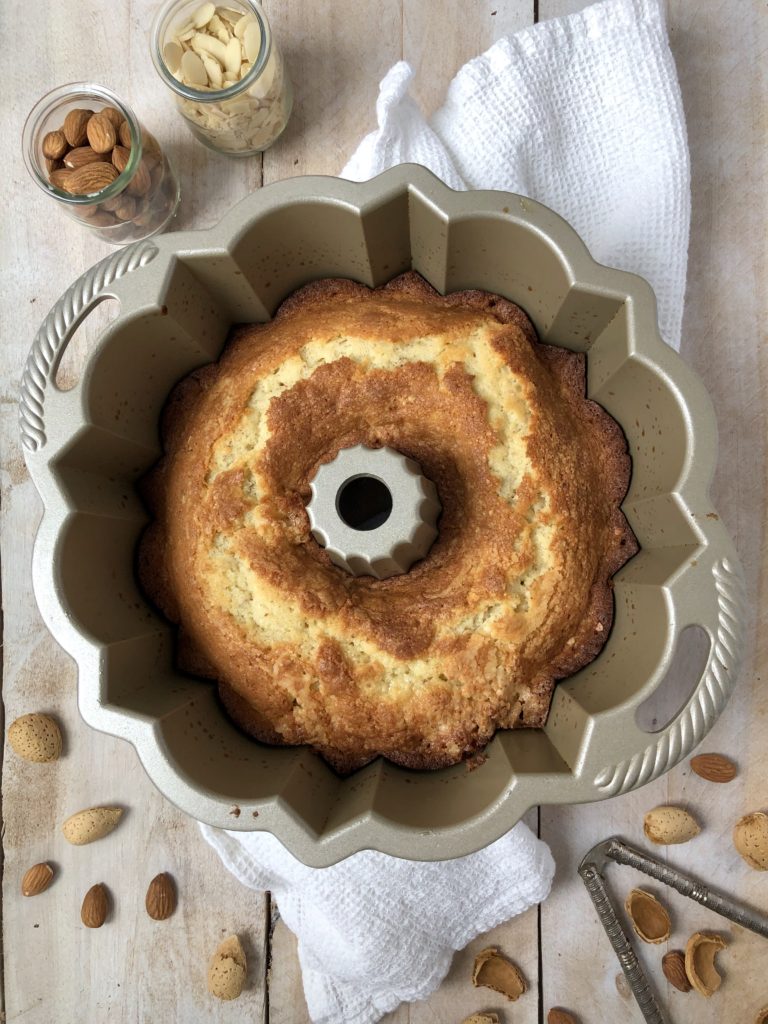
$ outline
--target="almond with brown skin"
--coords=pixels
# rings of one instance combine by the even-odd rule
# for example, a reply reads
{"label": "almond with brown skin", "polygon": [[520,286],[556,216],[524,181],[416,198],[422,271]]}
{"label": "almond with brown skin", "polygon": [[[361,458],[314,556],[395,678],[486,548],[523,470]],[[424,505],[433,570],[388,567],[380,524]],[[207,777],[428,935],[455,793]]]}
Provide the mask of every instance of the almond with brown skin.
{"label": "almond with brown skin", "polygon": [[63,191],[68,191],[65,184],[74,172],[70,169],[62,167],[58,169],[51,171],[49,175],[49,180],[51,184]]}
{"label": "almond with brown skin", "polygon": [[43,862],[34,865],[24,874],[21,885],[22,894],[27,897],[38,895],[45,891],[51,883],[54,871],[48,863]]}
{"label": "almond with brown skin", "polygon": [[81,909],[81,921],[87,928],[100,928],[105,922],[108,911],[108,897],[106,888],[103,883],[98,883],[89,889],[84,898]]}
{"label": "almond with brown skin", "polygon": [[130,150],[120,145],[118,145],[113,148],[111,155],[111,159],[114,166],[115,166],[119,173],[122,173],[127,165],[130,158]]}
{"label": "almond with brown skin", "polygon": [[121,201],[116,206],[113,212],[118,219],[125,222],[132,220],[136,212],[137,207],[136,200],[129,196],[120,196]]}
{"label": "almond with brown skin", "polygon": [[577,1024],[576,1020],[572,1014],[560,1008],[554,1008],[549,1011],[547,1018],[547,1024]]}
{"label": "almond with brown skin", "polygon": [[686,973],[685,964],[685,956],[683,952],[679,950],[667,952],[662,959],[662,970],[664,975],[670,983],[678,990],[685,993],[690,992],[692,987]]}
{"label": "almond with brown skin", "polygon": [[87,124],[94,111],[81,108],[77,108],[72,110],[67,114],[62,127],[62,130],[68,144],[72,147],[78,147],[84,145],[87,140]]}
{"label": "almond with brown skin", "polygon": [[118,130],[123,120],[123,115],[113,106],[105,106],[99,113],[100,115],[109,119],[116,131]]}
{"label": "almond with brown skin", "polygon": [[44,157],[56,160],[62,159],[69,147],[63,131],[59,130],[47,133],[43,139],[42,146],[42,152]]}
{"label": "almond with brown skin", "polygon": [[729,783],[737,776],[737,768],[733,761],[723,755],[710,753],[694,756],[690,762],[692,770],[699,776],[707,781],[718,783]]}
{"label": "almond with brown skin", "polygon": [[119,140],[121,145],[130,150],[132,144],[130,127],[127,121],[123,120],[119,127],[118,134]]}
{"label": "almond with brown skin", "polygon": [[88,142],[96,153],[109,153],[117,143],[117,134],[115,128],[110,119],[102,114],[95,114],[89,120],[86,127]]}
{"label": "almond with brown skin", "polygon": [[71,172],[70,176],[66,180],[64,186],[68,192],[78,195],[88,195],[97,193],[110,185],[118,176],[117,169],[110,163],[100,161],[86,164]]}
{"label": "almond with brown skin", "polygon": [[64,159],[64,165],[71,169],[76,169],[87,164],[107,160],[108,156],[95,152],[90,145],[86,145],[69,150]]}
{"label": "almond with brown skin", "polygon": [[128,192],[135,196],[142,196],[148,193],[151,187],[151,176],[143,160],[136,169],[128,185]]}
{"label": "almond with brown skin", "polygon": [[164,872],[159,874],[152,879],[148,888],[145,900],[146,911],[152,919],[159,921],[169,918],[174,912],[176,905],[176,892],[171,876]]}

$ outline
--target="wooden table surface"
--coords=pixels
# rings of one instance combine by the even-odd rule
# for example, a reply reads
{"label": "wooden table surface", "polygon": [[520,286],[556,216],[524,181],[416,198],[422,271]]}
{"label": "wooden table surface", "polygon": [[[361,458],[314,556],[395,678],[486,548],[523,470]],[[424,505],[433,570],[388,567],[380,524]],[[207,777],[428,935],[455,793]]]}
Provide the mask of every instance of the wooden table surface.
{"label": "wooden table surface", "polygon": [[[285,136],[261,159],[233,160],[211,154],[189,136],[151,66],[147,38],[154,2],[4,1],[0,7],[0,35],[4,40],[3,118],[1,360],[3,671],[6,722],[34,709],[56,713],[66,732],[65,755],[54,766],[29,765],[6,750],[3,766],[4,897],[3,920],[5,1020],[26,1024],[256,1022],[307,1024],[294,939],[265,898],[244,889],[225,871],[189,820],[156,793],[129,744],[88,729],[77,714],[75,665],[54,643],[40,619],[31,590],[30,559],[40,506],[18,446],[16,396],[23,361],[40,320],[74,278],[110,250],[63,216],[27,177],[19,144],[25,115],[40,95],[63,81],[90,80],[110,85],[157,135],[180,169],[183,191],[179,228],[209,227],[240,197],[271,181],[306,173],[337,173],[361,136],[372,127],[378,81],[403,56],[416,68],[415,94],[433,110],[458,67],[504,34],[586,6],[581,0],[272,0],[265,4],[295,81],[296,109]],[[693,214],[683,353],[703,377],[715,401],[722,439],[713,496],[745,562],[752,611],[746,662],[737,691],[703,748],[734,754],[741,774],[731,786],[707,785],[683,764],[655,784],[608,803],[574,808],[543,808],[529,819],[551,846],[559,869],[547,902],[459,952],[446,982],[429,1001],[399,1008],[386,1024],[457,1024],[472,1010],[501,1007],[502,999],[470,985],[472,953],[494,941],[518,962],[530,984],[528,994],[501,1015],[506,1024],[540,1024],[551,1005],[568,1006],[583,1024],[642,1020],[574,870],[591,844],[615,832],[642,843],[642,814],[659,802],[681,803],[693,809],[705,827],[694,843],[669,851],[669,861],[768,909],[768,876],[747,869],[730,844],[731,824],[746,811],[768,808],[768,704],[765,608],[766,401],[768,391],[766,213],[768,190],[766,63],[768,5],[762,0],[667,0],[670,37],[681,80],[693,167]],[[671,948],[681,947],[692,930],[713,929],[729,937],[731,947],[721,957],[727,980],[713,1000],[674,991],[660,977],[661,948],[647,947],[642,953],[676,1024],[749,1024],[768,1001],[768,943],[677,897]],[[222,935],[240,933],[250,960],[248,989],[236,1004],[217,1003],[205,991],[206,962]],[[84,850],[66,846],[58,826],[72,811],[101,802],[122,804],[131,809],[116,834]],[[151,922],[142,905],[148,880],[163,869],[175,875],[180,892],[179,910],[166,924]],[[85,890],[98,880],[114,894],[113,916],[99,932],[81,927],[78,910]],[[58,878],[46,895],[25,900],[18,889],[23,870],[41,859],[55,863]],[[107,304],[82,327],[68,351],[62,373],[72,380],[108,312]],[[616,869],[611,881],[622,896],[635,881],[629,869]]]}

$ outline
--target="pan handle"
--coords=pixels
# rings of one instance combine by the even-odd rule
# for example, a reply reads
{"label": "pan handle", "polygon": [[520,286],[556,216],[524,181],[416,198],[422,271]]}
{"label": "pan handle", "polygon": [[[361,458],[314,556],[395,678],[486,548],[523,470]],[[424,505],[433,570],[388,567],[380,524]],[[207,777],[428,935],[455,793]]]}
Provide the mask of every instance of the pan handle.
{"label": "pan handle", "polygon": [[46,445],[45,405],[46,391],[49,385],[55,387],[55,376],[62,356],[73,334],[88,314],[104,299],[111,296],[109,286],[122,276],[149,263],[159,251],[152,241],[143,240],[119,250],[97,263],[76,280],[54,305],[38,331],[31,348],[21,380],[19,406],[19,421],[22,445],[27,457],[40,451]]}
{"label": "pan handle", "polygon": [[710,565],[710,585],[703,584],[700,573],[687,583],[681,596],[682,626],[687,622],[698,624],[705,628],[710,638],[710,649],[702,675],[684,708],[668,726],[655,735],[643,732],[632,722],[638,748],[634,754],[619,763],[603,769],[594,778],[594,785],[602,797],[618,795],[652,781],[689,755],[712,727],[727,702],[735,683],[743,652],[746,611],[745,583],[742,567],[725,530],[720,523],[713,523],[708,527],[710,551],[718,551]]}

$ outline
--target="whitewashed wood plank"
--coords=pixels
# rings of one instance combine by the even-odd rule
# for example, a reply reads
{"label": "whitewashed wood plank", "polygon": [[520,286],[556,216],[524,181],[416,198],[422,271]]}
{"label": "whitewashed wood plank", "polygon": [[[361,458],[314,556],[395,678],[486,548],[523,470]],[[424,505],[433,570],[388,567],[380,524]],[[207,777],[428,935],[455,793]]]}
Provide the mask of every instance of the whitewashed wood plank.
{"label": "whitewashed wood plank", "polygon": [[[230,160],[210,154],[191,138],[150,63],[147,36],[155,4],[146,0],[127,5],[82,5],[46,1],[36,8],[36,60],[26,63],[19,55],[6,63],[3,126],[16,143],[8,147],[0,197],[3,209],[15,212],[4,224],[0,270],[5,286],[0,297],[3,345],[0,351],[2,474],[2,558],[4,621],[4,693],[6,721],[32,709],[51,710],[62,720],[66,731],[66,757],[55,766],[29,766],[6,752],[3,781],[5,986],[7,1019],[39,1024],[64,1024],[74,1020],[205,1022],[265,1019],[264,897],[249,893],[229,876],[198,834],[196,825],[161,798],[144,774],[132,747],[87,728],[77,714],[74,666],[49,637],[35,609],[30,577],[31,545],[40,506],[19,451],[15,404],[19,377],[32,337],[51,305],[79,273],[113,249],[64,217],[31,182],[21,161],[20,136],[25,114],[40,95],[62,82],[83,79],[106,83],[125,99],[166,148],[182,174],[183,199],[177,221],[181,227],[202,227],[216,222],[233,203],[261,183],[261,160]],[[206,993],[207,960],[223,934],[234,931],[240,933],[251,958],[249,988],[236,1007],[219,1004]],[[100,844],[80,849],[69,847],[58,832],[61,821],[76,809],[101,801],[123,803],[129,810],[118,831]],[[161,869],[173,873],[180,889],[179,910],[167,923],[153,923],[143,911],[144,892],[150,878]],[[101,930],[90,932],[79,923],[80,902],[89,885],[104,880],[115,897],[114,914]],[[22,872],[40,858],[57,864],[57,878],[48,893],[26,900],[18,891]],[[103,309],[92,315],[78,333],[69,363],[75,373],[104,320]],[[9,39],[28,18],[28,8],[14,0],[0,7],[0,25]]]}
{"label": "whitewashed wood plank", "polygon": [[358,141],[375,126],[375,103],[380,79],[401,56],[401,0],[357,1],[320,0],[309,5],[301,0],[286,0],[280,4],[272,0],[266,7],[275,36],[283,50],[294,87],[294,109],[288,127],[276,144],[264,154],[264,183],[303,174],[337,174],[351,155]]}
{"label": "whitewashed wood plank", "polygon": [[[733,533],[745,565],[754,610],[765,600],[765,473],[754,469],[765,465],[765,380],[766,252],[764,242],[768,162],[760,139],[765,137],[766,88],[757,68],[768,42],[762,8],[756,3],[740,4],[737,18],[732,4],[691,5],[683,0],[669,0],[669,32],[681,82],[691,150],[693,211],[683,353],[701,374],[713,398],[720,423],[720,461],[712,492],[717,506]],[[749,622],[750,648],[735,697],[701,749],[731,753],[740,763],[741,776],[729,786],[706,784],[683,764],[654,785],[602,805],[542,810],[542,834],[551,844],[559,865],[555,891],[542,910],[543,1006],[564,1005],[580,1013],[579,1020],[643,1020],[623,981],[616,988],[618,965],[574,869],[592,844],[616,832],[643,847],[642,817],[656,803],[671,802],[689,807],[701,819],[706,831],[691,844],[668,851],[669,861],[761,908],[766,906],[764,878],[744,865],[731,846],[731,827],[740,814],[765,807],[764,781],[768,770],[768,695],[760,681],[766,669],[766,628],[760,615]],[[634,883],[665,896],[673,912],[674,933],[668,946],[638,950],[674,1020],[699,1024],[752,1019],[768,1000],[768,954],[764,941],[622,867],[609,873],[612,890],[622,899]],[[730,937],[733,946],[720,957],[727,978],[720,992],[709,1001],[673,990],[661,977],[659,965],[666,948],[683,948],[688,936],[696,929],[712,929]],[[583,7],[577,0],[540,0],[540,19]]]}

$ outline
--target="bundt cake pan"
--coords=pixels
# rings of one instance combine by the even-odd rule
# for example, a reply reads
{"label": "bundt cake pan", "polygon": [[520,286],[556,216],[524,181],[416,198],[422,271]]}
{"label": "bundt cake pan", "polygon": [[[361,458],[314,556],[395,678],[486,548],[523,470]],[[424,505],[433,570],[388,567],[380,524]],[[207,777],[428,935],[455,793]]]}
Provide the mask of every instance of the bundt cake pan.
{"label": "bundt cake pan", "polygon": [[[325,177],[299,178],[268,186],[245,199],[210,231],[172,234],[135,244],[108,257],[80,278],[54,307],[35,339],[23,377],[20,406],[21,432],[28,467],[46,507],[33,551],[34,590],[43,616],[54,637],[79,663],[79,707],[88,724],[133,742],[151,779],[177,806],[201,821],[232,829],[271,831],[306,864],[325,866],[366,847],[413,859],[444,859],[470,853],[504,834],[533,804],[593,801],[620,794],[660,776],[691,751],[714,723],[733,685],[742,646],[742,574],[731,542],[707,495],[716,456],[716,427],[710,401],[699,379],[659,337],[654,296],[643,279],[597,265],[573,230],[553,212],[524,197],[496,192],[455,193],[419,166],[400,166],[362,185]],[[214,686],[175,670],[173,632],[141,595],[134,574],[135,545],[148,519],[134,483],[160,456],[158,419],[175,381],[218,356],[232,323],[266,321],[286,295],[312,279],[341,275],[375,286],[412,267],[442,293],[474,287],[500,293],[526,308],[543,341],[588,353],[588,393],[623,425],[631,451],[634,475],[623,508],[643,550],[615,576],[616,621],[604,650],[592,664],[558,686],[544,730],[498,732],[482,765],[429,772],[407,771],[381,759],[343,780],[308,749],[264,747],[236,730],[219,706]],[[683,629],[699,625],[710,640],[706,664],[693,692],[668,725],[650,733],[638,723],[638,710],[665,678]],[[54,383],[58,362],[76,326],[107,295],[121,301],[121,314],[98,339],[77,386],[63,393]]]}

